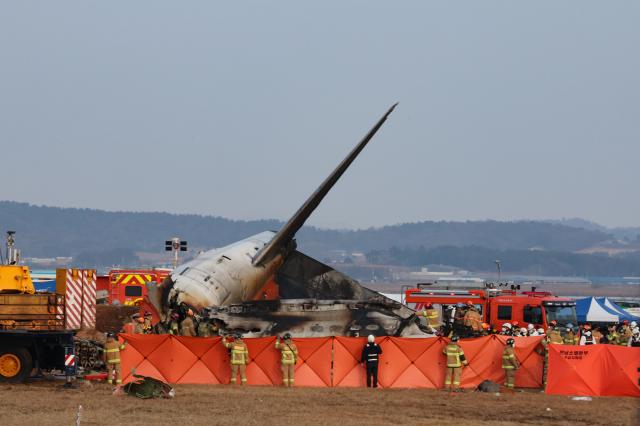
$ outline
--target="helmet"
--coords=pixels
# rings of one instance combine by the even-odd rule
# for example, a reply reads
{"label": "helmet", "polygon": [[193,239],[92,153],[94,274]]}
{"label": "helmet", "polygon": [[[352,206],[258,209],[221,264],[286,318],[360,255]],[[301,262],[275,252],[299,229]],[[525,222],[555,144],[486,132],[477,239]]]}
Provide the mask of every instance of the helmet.
{"label": "helmet", "polygon": [[632,328],[636,328],[637,326],[637,325],[636,321],[632,321],[630,324],[631,329]]}
{"label": "helmet", "polygon": [[527,332],[527,328],[522,327],[521,329],[520,327],[520,333],[522,334],[526,334]]}
{"label": "helmet", "polygon": [[519,324],[519,322],[517,321],[513,321],[512,323],[514,327],[517,327]]}
{"label": "helmet", "polygon": [[451,341],[453,342],[457,342],[459,341],[459,337],[455,335],[451,337]]}
{"label": "helmet", "polygon": [[506,344],[512,346],[516,345],[515,344],[515,339],[511,338],[510,338],[506,340]]}
{"label": "helmet", "polygon": [[585,336],[591,336],[591,334],[592,334],[590,330],[585,330],[584,333]]}
{"label": "helmet", "polygon": [[133,319],[138,319],[140,317],[140,313],[138,312],[136,313],[135,313],[130,317]]}
{"label": "helmet", "polygon": [[189,316],[193,316],[193,314],[194,314],[192,309],[189,308],[187,311],[187,315]]}
{"label": "helmet", "polygon": [[502,326],[503,328],[512,329],[512,325],[511,324],[507,322],[508,323],[504,323]]}
{"label": "helmet", "polygon": [[533,324],[528,324],[527,329],[529,330],[533,330],[535,328]]}
{"label": "helmet", "polygon": [[467,302],[466,300],[466,305],[468,306],[472,306],[474,305],[472,301],[468,300]]}
{"label": "helmet", "polygon": [[485,323],[482,323],[482,329],[484,330],[488,330],[490,328],[489,324]]}
{"label": "helmet", "polygon": [[591,329],[591,325],[589,324],[584,324],[583,329],[585,330],[589,330]]}
{"label": "helmet", "polygon": [[566,332],[571,332],[574,330],[570,327],[566,327]]}
{"label": "helmet", "polygon": [[292,337],[290,333],[286,333],[283,335],[283,339],[288,340],[292,338],[290,337]]}
{"label": "helmet", "polygon": [[370,334],[367,339],[369,343],[373,343],[375,340],[375,336],[371,334]]}
{"label": "helmet", "polygon": [[461,308],[465,306],[463,303],[460,302],[456,304],[457,309],[458,308]]}
{"label": "helmet", "polygon": [[544,329],[542,328],[538,328],[537,331],[540,335],[544,335],[545,333]]}
{"label": "helmet", "polygon": [[431,309],[433,307],[432,303],[428,302],[424,305],[425,309]]}
{"label": "helmet", "polygon": [[568,323],[567,326],[567,328],[573,329],[573,327],[574,327],[572,323]]}
{"label": "helmet", "polygon": [[552,326],[556,326],[557,325],[557,321],[555,320],[551,320],[549,324]]}
{"label": "helmet", "polygon": [[623,320],[623,325],[628,325],[629,323],[629,321],[627,320]]}

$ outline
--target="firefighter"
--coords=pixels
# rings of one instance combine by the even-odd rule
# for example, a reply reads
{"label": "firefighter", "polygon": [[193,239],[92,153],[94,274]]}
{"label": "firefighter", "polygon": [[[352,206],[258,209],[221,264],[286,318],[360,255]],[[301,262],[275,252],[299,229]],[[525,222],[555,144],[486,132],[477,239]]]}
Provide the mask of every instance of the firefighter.
{"label": "firefighter", "polygon": [[549,334],[551,330],[553,330],[557,328],[557,321],[555,320],[551,320],[547,329],[547,334]]}
{"label": "firefighter", "polygon": [[282,340],[278,337],[275,343],[275,348],[281,352],[281,366],[283,378],[283,386],[288,387],[293,387],[294,383],[294,371],[298,356],[298,351],[296,346],[293,342],[289,333],[285,333]]}
{"label": "firefighter", "polygon": [[605,341],[603,334],[600,329],[601,328],[596,327],[592,329],[592,333],[594,340],[598,343],[604,343],[604,339]]}
{"label": "firefighter", "polygon": [[144,334],[144,324],[145,320],[143,316],[140,315],[140,313],[136,313],[132,315],[132,321],[134,325],[133,330],[133,334]]}
{"label": "firefighter", "polygon": [[125,345],[119,343],[113,333],[107,333],[107,339],[104,348],[104,361],[107,367],[107,383],[111,384],[115,383],[118,387],[122,382],[121,378],[120,357],[120,351],[125,349]]}
{"label": "firefighter", "polygon": [[206,319],[202,318],[198,323],[197,331],[197,335],[200,337],[211,337],[212,333],[212,329],[211,325]]}
{"label": "firefighter", "polygon": [[236,334],[234,339],[231,343],[227,341],[226,337],[222,339],[222,342],[225,347],[230,350],[231,364],[231,377],[230,384],[236,384],[238,372],[240,373],[241,381],[241,385],[245,385],[247,383],[246,372],[246,366],[249,361],[249,356],[248,349],[242,338],[242,334]]}
{"label": "firefighter", "polygon": [[465,314],[463,318],[463,323],[467,331],[467,333],[475,335],[480,334],[482,330],[482,317],[474,305],[471,301],[466,301],[466,310]]}
{"label": "firefighter", "polygon": [[440,325],[440,322],[438,310],[434,309],[432,303],[426,303],[423,310],[420,314],[422,316],[426,319],[426,325],[430,332],[435,334]]}
{"label": "firefighter", "polygon": [[528,324],[526,332],[527,337],[528,336],[537,336],[539,335],[537,330],[535,328],[534,324]]}
{"label": "firefighter", "polygon": [[608,333],[606,336],[606,341],[608,344],[612,344],[614,345],[618,343],[619,336],[616,330],[616,326],[615,325],[611,325],[608,329]]}
{"label": "firefighter", "polygon": [[549,343],[552,344],[562,344],[564,343],[562,335],[558,327],[554,325],[553,325],[548,329],[547,334],[547,338]]}
{"label": "firefighter", "polygon": [[147,312],[144,314],[144,318],[143,329],[144,334],[153,334],[153,331],[152,316],[151,312]]}
{"label": "firefighter", "polygon": [[174,335],[179,335],[179,314],[176,312],[171,312],[170,316],[168,317],[170,318],[168,326],[168,333]]}
{"label": "firefighter", "polygon": [[547,376],[548,366],[548,353],[549,347],[548,349],[549,342],[546,337],[540,340],[539,344],[536,348],[536,354],[543,356],[543,364],[542,379],[543,389],[546,389]]}
{"label": "firefighter", "polygon": [[193,319],[193,313],[192,309],[188,309],[185,317],[180,324],[180,336],[187,336],[191,337],[196,336],[195,325]]}
{"label": "firefighter", "polygon": [[492,334],[490,327],[491,326],[487,323],[482,323],[482,330],[480,334],[482,336],[488,336],[486,335]]}
{"label": "firefighter", "polygon": [[578,340],[573,330],[573,326],[570,322],[565,329],[565,333],[563,337],[563,343],[566,345],[574,345],[578,344]]}
{"label": "firefighter", "polygon": [[462,303],[457,303],[455,309],[454,317],[453,322],[453,334],[460,336],[461,335],[466,335],[466,331],[464,325],[464,319],[466,312],[466,306]]}
{"label": "firefighter", "polygon": [[365,363],[366,373],[366,377],[367,387],[372,387],[377,388],[378,384],[377,379],[378,375],[379,355],[383,354],[381,348],[375,341],[375,337],[372,335],[368,335],[368,343],[364,346],[361,357],[361,363]]}
{"label": "firefighter", "polygon": [[515,378],[518,367],[519,369],[519,364],[514,352],[515,343],[515,339],[510,338],[506,340],[506,345],[503,351],[502,360],[502,367],[505,372],[505,385],[509,391],[513,391],[515,383]]}
{"label": "firefighter", "polygon": [[629,339],[631,338],[632,334],[631,328],[629,326],[629,322],[628,320],[624,320],[621,327],[618,330],[618,345],[623,346],[627,346],[628,344]]}
{"label": "firefighter", "polygon": [[446,357],[447,369],[445,379],[445,389],[449,388],[451,392],[458,392],[460,384],[462,368],[463,365],[469,365],[462,349],[458,344],[459,339],[458,336],[453,336],[449,344],[444,348],[443,352]]}

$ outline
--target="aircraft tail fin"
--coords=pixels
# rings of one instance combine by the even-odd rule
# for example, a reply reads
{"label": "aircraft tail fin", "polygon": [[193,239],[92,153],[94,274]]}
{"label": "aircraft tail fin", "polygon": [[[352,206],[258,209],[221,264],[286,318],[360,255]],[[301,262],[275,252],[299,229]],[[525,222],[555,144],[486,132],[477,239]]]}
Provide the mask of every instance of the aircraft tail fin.
{"label": "aircraft tail fin", "polygon": [[385,122],[388,117],[399,103],[395,103],[387,111],[348,155],[304,203],[267,245],[257,252],[252,261],[254,265],[261,264],[271,259],[283,248],[289,244],[297,232],[317,207],[326,195],[347,169]]}

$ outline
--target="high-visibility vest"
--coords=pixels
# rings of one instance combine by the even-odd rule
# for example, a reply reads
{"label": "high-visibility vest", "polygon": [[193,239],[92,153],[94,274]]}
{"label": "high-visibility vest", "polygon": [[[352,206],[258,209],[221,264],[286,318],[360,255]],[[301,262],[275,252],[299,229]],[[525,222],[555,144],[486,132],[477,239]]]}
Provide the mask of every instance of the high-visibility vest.
{"label": "high-visibility vest", "polygon": [[117,340],[110,340],[105,343],[104,351],[107,364],[116,364],[120,363],[120,350],[124,350],[125,346],[124,344],[120,344]]}
{"label": "high-visibility vest", "polygon": [[297,360],[298,354],[297,348],[293,342],[289,343],[284,342],[280,342],[276,339],[275,347],[281,351],[281,364],[288,365],[295,364]]}
{"label": "high-visibility vest", "polygon": [[519,367],[517,359],[514,352],[513,348],[509,346],[506,346],[503,352],[502,359],[502,369],[516,369]]}
{"label": "high-visibility vest", "polygon": [[464,353],[462,349],[458,345],[454,343],[450,343],[444,348],[443,352],[447,358],[447,367],[452,368],[458,368],[462,366],[461,357],[464,357]]}

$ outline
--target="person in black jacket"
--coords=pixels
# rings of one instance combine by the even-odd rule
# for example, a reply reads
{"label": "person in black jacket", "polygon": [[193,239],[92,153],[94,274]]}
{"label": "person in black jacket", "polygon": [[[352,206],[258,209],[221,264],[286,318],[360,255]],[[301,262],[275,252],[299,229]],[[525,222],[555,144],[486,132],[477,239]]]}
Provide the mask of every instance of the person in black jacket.
{"label": "person in black jacket", "polygon": [[375,342],[375,337],[372,335],[368,335],[368,343],[364,346],[361,359],[361,362],[365,364],[367,381],[367,387],[377,387],[377,381],[379,357],[382,353],[381,347]]}

